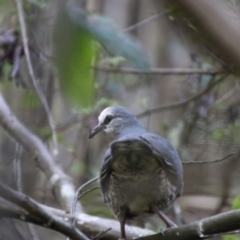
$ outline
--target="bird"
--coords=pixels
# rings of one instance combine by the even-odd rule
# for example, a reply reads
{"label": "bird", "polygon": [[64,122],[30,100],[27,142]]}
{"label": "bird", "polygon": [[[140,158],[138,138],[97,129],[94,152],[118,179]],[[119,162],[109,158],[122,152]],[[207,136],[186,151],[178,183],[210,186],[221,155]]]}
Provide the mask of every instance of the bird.
{"label": "bird", "polygon": [[110,106],[103,110],[98,117],[98,123],[89,135],[89,139],[93,138],[98,132],[104,131],[111,136],[112,140],[103,158],[100,173],[100,186],[103,198],[120,222],[120,239],[126,239],[125,224],[127,220],[151,214],[156,214],[161,218],[168,228],[178,226],[168,218],[162,211],[167,208],[182,194],[183,186],[183,170],[181,161],[176,150],[168,140],[156,134],[148,132],[133,114],[128,110],[121,106]]}

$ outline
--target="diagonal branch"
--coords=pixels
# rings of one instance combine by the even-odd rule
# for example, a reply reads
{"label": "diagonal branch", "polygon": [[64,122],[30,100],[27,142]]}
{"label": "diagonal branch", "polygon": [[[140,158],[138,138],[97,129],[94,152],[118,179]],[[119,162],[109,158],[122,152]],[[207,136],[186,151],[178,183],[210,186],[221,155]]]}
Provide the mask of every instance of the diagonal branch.
{"label": "diagonal branch", "polygon": [[173,4],[178,4],[183,10],[187,12],[190,17],[192,23],[203,31],[201,33],[207,41],[212,43],[212,47],[214,47],[215,51],[227,60],[228,66],[233,67],[238,71],[240,64],[240,51],[239,44],[240,40],[239,23],[237,20],[232,17],[235,13],[228,5],[227,1],[221,0],[203,0],[199,1],[185,0],[179,1],[171,1],[175,3]]}
{"label": "diagonal branch", "polygon": [[74,240],[89,240],[84,234],[71,226],[71,224],[48,212],[35,201],[34,200],[19,192],[13,190],[5,185],[1,183],[0,184],[0,196],[5,199],[15,204],[24,209],[35,218],[40,220],[43,224],[55,230],[64,234]]}
{"label": "diagonal branch", "polygon": [[218,84],[224,80],[224,77],[222,77],[215,81],[213,81],[211,82],[208,87],[207,87],[203,90],[197,94],[185,100],[170,104],[168,104],[160,106],[154,108],[148,109],[136,115],[136,117],[141,118],[146,116],[149,114],[155,113],[166,110],[170,110],[182,107],[188,104],[193,101],[197,100],[198,99],[203,95],[208,92]]}
{"label": "diagonal branch", "polygon": [[136,23],[136,24],[130,26],[124,29],[122,32],[129,32],[141,27],[145,25],[154,20],[156,20],[162,17],[167,15],[170,11],[165,11],[161,13],[158,13],[147,18],[141,21]]}
{"label": "diagonal branch", "polygon": [[65,209],[70,210],[72,202],[74,198],[75,192],[75,187],[70,179],[63,171],[60,167],[54,160],[50,154],[48,150],[42,141],[25,127],[16,117],[11,111],[8,106],[1,94],[0,96],[0,125],[14,138],[27,150],[33,155],[39,168],[42,170],[49,180],[51,184],[57,199]]}
{"label": "diagonal branch", "polygon": [[[101,233],[105,232],[104,239],[118,239],[120,234],[119,222],[118,221],[87,215],[89,214],[80,213],[75,217],[76,226],[82,231],[90,236],[95,236]],[[19,196],[18,194],[14,196],[15,200],[8,198],[10,202],[9,202],[3,198],[0,198],[0,218],[14,218],[23,221],[35,224],[43,227],[55,230],[57,229],[51,224],[47,225],[43,218],[39,218],[39,215],[29,210],[23,206],[29,202],[27,202],[22,205],[21,204],[21,200],[18,200]],[[72,222],[73,216],[69,214],[62,210],[54,208],[38,203],[34,200],[34,207],[35,205],[39,211],[43,210],[43,214],[47,213],[60,221],[63,221],[72,226]],[[154,232],[146,229],[142,229],[138,227],[126,225],[126,231],[129,238],[131,239],[142,236],[154,234]],[[0,196],[4,197],[4,194],[8,194],[8,188],[4,191],[0,191]],[[111,228],[110,232],[105,230]],[[28,198],[28,200],[33,201],[32,199]],[[60,232],[64,234],[64,232],[58,231]],[[22,207],[17,207],[21,205]],[[1,190],[1,184],[0,189]],[[12,203],[15,202],[15,204]]]}

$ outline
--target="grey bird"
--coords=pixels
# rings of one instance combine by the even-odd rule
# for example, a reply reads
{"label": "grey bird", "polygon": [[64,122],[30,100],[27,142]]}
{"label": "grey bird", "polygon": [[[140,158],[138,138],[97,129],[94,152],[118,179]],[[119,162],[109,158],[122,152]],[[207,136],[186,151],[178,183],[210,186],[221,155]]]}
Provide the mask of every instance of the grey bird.
{"label": "grey bird", "polygon": [[90,134],[89,138],[93,137],[98,133],[103,130],[112,136],[114,140],[110,145],[104,156],[100,172],[100,185],[104,200],[110,207],[120,223],[121,239],[126,239],[125,230],[125,226],[126,220],[147,214],[157,214],[165,223],[167,227],[177,227],[162,211],[171,205],[177,197],[181,195],[183,187],[183,173],[182,164],[177,152],[170,142],[164,138],[155,134],[147,132],[146,130],[132,113],[125,108],[120,106],[112,106],[103,110],[99,117],[99,123]]}

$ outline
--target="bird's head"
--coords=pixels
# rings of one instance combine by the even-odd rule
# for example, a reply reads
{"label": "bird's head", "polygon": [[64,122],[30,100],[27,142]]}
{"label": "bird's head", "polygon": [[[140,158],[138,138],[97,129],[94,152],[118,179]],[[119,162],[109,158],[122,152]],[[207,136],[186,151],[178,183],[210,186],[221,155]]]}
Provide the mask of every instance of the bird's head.
{"label": "bird's head", "polygon": [[98,124],[89,135],[89,139],[94,137],[98,132],[104,131],[113,136],[114,140],[122,136],[123,135],[130,133],[137,128],[140,129],[144,129],[143,127],[132,113],[125,108],[120,106],[112,106],[107,108],[102,111],[98,118],[99,121]]}

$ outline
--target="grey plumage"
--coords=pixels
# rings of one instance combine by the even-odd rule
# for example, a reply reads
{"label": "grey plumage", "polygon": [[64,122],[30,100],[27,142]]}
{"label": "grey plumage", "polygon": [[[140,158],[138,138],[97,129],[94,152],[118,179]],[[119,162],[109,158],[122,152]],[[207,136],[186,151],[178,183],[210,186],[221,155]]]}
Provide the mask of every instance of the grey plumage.
{"label": "grey plumage", "polygon": [[99,123],[92,132],[90,138],[103,129],[112,136],[114,140],[110,145],[104,156],[100,172],[100,183],[102,192],[105,202],[107,202],[119,220],[121,225],[121,238],[126,238],[124,226],[126,219],[131,218],[147,213],[155,213],[159,215],[169,227],[176,226],[161,211],[169,206],[177,197],[181,195],[183,186],[183,171],[181,162],[177,152],[173,146],[164,138],[146,131],[133,114],[123,107],[118,106],[114,106],[105,109],[99,116]]}

